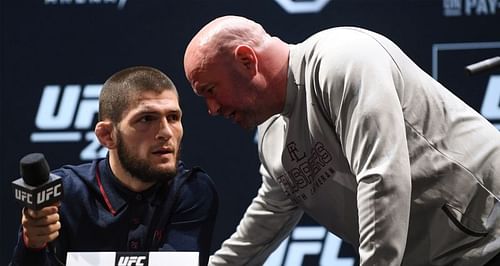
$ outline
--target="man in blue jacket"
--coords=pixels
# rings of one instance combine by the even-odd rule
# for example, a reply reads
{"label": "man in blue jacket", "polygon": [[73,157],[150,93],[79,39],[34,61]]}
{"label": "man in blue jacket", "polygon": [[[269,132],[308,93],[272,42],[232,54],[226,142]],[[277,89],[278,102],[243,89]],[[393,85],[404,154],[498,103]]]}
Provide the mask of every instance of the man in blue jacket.
{"label": "man in blue jacket", "polygon": [[188,169],[179,159],[183,130],[177,90],[171,80],[159,70],[149,67],[131,67],[118,72],[109,78],[103,86],[99,100],[99,120],[94,131],[101,144],[109,150],[107,157],[86,164],[65,166],[52,172],[62,177],[65,197],[59,204],[38,210],[23,208],[19,240],[14,252],[11,265],[64,265],[67,251],[121,251],[125,252],[154,251],[200,251],[200,265],[207,265],[212,234],[218,203],[215,187],[208,175],[198,168]]}

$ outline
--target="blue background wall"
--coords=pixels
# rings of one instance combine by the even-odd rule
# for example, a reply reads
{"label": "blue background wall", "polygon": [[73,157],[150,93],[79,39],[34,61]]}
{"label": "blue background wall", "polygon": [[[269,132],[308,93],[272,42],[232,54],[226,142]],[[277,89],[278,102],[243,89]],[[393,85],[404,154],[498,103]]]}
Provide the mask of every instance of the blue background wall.
{"label": "blue background wall", "polygon": [[[334,26],[354,25],[364,27],[386,35],[398,44],[425,70],[434,76],[494,123],[500,123],[500,71],[494,71],[470,77],[464,74],[464,66],[500,54],[500,1],[490,0],[288,0],[215,0],[211,1],[193,0],[172,1],[158,0],[44,0],[26,1],[2,0],[0,4],[1,63],[0,70],[0,183],[0,265],[6,265],[10,258],[20,220],[20,208],[14,201],[10,183],[19,176],[19,160],[23,155],[33,152],[44,152],[52,168],[86,161],[103,153],[92,138],[97,100],[96,91],[108,76],[120,69],[134,65],[150,65],[161,69],[173,79],[179,89],[184,113],[185,134],[182,159],[189,165],[200,165],[213,177],[219,190],[221,202],[213,244],[214,250],[231,234],[259,186],[258,160],[253,131],[246,131],[220,118],[208,117],[203,101],[192,93],[183,73],[182,62],[184,48],[196,31],[208,21],[220,15],[234,14],[246,16],[259,22],[271,33],[288,42],[295,43],[320,30]],[[317,265],[322,261],[324,265],[356,265],[355,252],[305,217],[295,235],[284,244],[268,265]],[[42,97],[52,90],[62,95]],[[77,93],[71,97],[68,92],[73,90]],[[309,252],[306,247],[317,247]],[[299,237],[301,232],[310,233]],[[51,133],[63,133],[56,136]]]}

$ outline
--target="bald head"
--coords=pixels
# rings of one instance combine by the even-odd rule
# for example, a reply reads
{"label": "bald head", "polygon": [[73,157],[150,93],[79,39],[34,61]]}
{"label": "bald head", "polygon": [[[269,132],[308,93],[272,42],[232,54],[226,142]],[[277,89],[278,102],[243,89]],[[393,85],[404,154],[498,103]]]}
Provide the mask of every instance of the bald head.
{"label": "bald head", "polygon": [[211,46],[214,47],[224,47],[229,46],[228,42],[231,43],[235,41],[242,42],[253,46],[257,46],[262,42],[265,37],[269,37],[260,24],[246,18],[237,16],[224,16],[215,19],[203,27],[195,36],[188,47],[193,46],[198,48]]}
{"label": "bald head", "polygon": [[215,56],[230,54],[237,45],[245,44],[257,50],[270,37],[266,32],[261,25],[251,20],[237,16],[224,16],[215,19],[206,25],[196,34],[188,45],[185,52],[184,61],[185,68],[187,67],[191,69],[192,66],[203,66],[204,62]]}
{"label": "bald head", "polygon": [[282,110],[286,86],[289,46],[278,38],[269,35],[260,24],[246,18],[235,16],[224,16],[215,19],[203,27],[193,38],[187,46],[184,57],[184,68],[186,76],[195,93],[205,98],[209,113],[213,115],[223,115],[245,127],[259,124],[273,114]]}

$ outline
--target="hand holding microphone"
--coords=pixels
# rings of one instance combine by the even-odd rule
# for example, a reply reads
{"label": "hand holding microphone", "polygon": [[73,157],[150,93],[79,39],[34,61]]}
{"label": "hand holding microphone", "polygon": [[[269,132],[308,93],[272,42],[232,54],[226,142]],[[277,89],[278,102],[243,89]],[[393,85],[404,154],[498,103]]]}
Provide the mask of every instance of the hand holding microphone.
{"label": "hand holding microphone", "polygon": [[30,248],[42,248],[54,240],[59,236],[59,230],[61,226],[59,221],[58,206],[50,206],[42,208],[41,210],[33,210],[26,207],[23,209],[23,213],[21,223],[23,227],[23,239],[26,246]]}
{"label": "hand holding microphone", "polygon": [[23,239],[26,246],[32,248],[42,248],[48,243],[54,240],[58,237],[61,226],[59,220],[58,208],[59,202],[63,195],[62,182],[61,177],[50,173],[48,164],[43,154],[39,153],[33,153],[25,156],[20,160],[20,166],[21,178],[14,181],[12,183],[16,200],[23,205],[22,219],[21,223],[23,227]]}

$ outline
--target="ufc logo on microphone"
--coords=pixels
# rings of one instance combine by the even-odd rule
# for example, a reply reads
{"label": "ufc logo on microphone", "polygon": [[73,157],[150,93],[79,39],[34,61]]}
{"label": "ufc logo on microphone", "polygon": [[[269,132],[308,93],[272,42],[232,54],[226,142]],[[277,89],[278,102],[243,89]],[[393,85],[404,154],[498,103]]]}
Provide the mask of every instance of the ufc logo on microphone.
{"label": "ufc logo on microphone", "polygon": [[23,206],[33,209],[38,210],[53,203],[58,201],[63,195],[63,186],[61,177],[51,174],[49,181],[39,186],[35,187],[26,184],[22,178],[20,178],[12,182],[12,186],[15,194],[15,199],[20,202],[21,202]]}
{"label": "ufc logo on microphone", "polygon": [[37,204],[41,204],[45,202],[51,200],[49,199],[55,198],[61,196],[62,184],[57,184],[57,185],[53,187],[49,187],[45,190],[43,190],[37,193],[36,200]]}
{"label": "ufc logo on microphone", "polygon": [[116,257],[116,266],[148,266],[148,256],[146,255],[140,255],[136,254],[132,255],[130,253],[121,255],[118,253]]}
{"label": "ufc logo on microphone", "polygon": [[15,189],[15,198],[20,201],[25,202],[29,204],[33,204],[32,197],[32,195],[24,191],[19,189]]}

